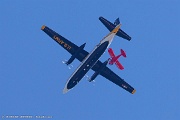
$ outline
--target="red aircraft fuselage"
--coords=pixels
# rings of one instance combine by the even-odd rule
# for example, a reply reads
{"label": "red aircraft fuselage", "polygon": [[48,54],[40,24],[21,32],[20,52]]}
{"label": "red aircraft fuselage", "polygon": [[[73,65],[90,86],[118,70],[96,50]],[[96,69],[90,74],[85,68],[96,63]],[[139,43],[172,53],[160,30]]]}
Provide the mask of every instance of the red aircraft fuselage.
{"label": "red aircraft fuselage", "polygon": [[121,70],[125,69],[124,68],[118,60],[120,57],[121,56],[126,57],[126,55],[125,51],[121,49],[120,52],[122,52],[118,55],[117,56],[115,55],[113,50],[112,49],[111,47],[110,49],[109,47],[108,52],[111,57],[110,59],[109,57],[109,65],[113,65],[115,63],[117,67]]}
{"label": "red aircraft fuselage", "polygon": [[109,64],[112,65],[118,60],[121,55],[122,54],[119,55],[114,57],[110,59]]}

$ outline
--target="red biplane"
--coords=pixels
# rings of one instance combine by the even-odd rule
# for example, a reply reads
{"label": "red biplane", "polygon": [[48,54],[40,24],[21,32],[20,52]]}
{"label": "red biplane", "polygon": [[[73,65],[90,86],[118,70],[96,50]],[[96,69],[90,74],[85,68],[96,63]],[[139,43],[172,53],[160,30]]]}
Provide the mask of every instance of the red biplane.
{"label": "red biplane", "polygon": [[115,63],[117,67],[121,70],[125,69],[124,68],[120,62],[117,60],[121,57],[120,56],[126,57],[126,54],[124,50],[122,49],[120,50],[121,52],[119,55],[115,56],[114,52],[111,47],[110,49],[109,47],[108,52],[111,57],[109,61],[109,65],[113,65]]}

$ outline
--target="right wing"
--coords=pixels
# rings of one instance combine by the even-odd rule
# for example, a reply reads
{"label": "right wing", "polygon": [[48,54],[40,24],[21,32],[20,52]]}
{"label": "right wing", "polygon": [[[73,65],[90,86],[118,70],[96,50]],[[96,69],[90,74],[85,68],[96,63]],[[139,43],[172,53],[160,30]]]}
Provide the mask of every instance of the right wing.
{"label": "right wing", "polygon": [[[124,79],[121,78],[111,70],[107,67],[106,67],[100,72],[100,76],[101,75],[110,81],[121,87],[127,91],[133,94],[137,91],[136,90],[126,82],[125,83]],[[93,66],[92,70],[97,71],[100,67],[102,64],[102,63],[103,62],[99,61]]]}

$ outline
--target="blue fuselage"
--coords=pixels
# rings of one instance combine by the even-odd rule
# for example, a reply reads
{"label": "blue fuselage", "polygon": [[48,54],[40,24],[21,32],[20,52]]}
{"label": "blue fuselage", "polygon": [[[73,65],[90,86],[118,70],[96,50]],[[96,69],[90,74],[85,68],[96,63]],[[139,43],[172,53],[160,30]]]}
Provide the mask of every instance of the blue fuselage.
{"label": "blue fuselage", "polygon": [[107,41],[103,43],[95,48],[92,52],[92,53],[89,54],[81,64],[77,70],[78,71],[75,71],[67,84],[67,89],[70,89],[74,87],[84,76],[89,70],[90,69],[91,69],[101,56],[105,51],[107,48],[109,44],[109,41]]}

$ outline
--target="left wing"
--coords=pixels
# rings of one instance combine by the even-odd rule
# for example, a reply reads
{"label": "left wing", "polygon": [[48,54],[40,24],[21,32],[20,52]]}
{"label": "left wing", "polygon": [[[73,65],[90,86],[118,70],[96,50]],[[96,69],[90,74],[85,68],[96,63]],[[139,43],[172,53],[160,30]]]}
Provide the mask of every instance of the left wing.
{"label": "left wing", "polygon": [[[57,33],[46,26],[42,26],[41,30],[42,30],[58,43],[60,45],[72,55],[76,52],[76,49],[77,51],[79,47],[62,36]],[[121,87],[129,92],[133,94],[134,92],[135,94],[135,89],[132,87],[116,74],[107,67],[106,67],[100,72],[100,76],[101,75],[112,82]],[[82,62],[85,57],[90,53],[86,52],[88,51],[82,50],[76,57],[78,60]],[[97,62],[92,68],[93,71],[98,71],[98,70],[102,65],[103,63],[102,62],[98,60]]]}

